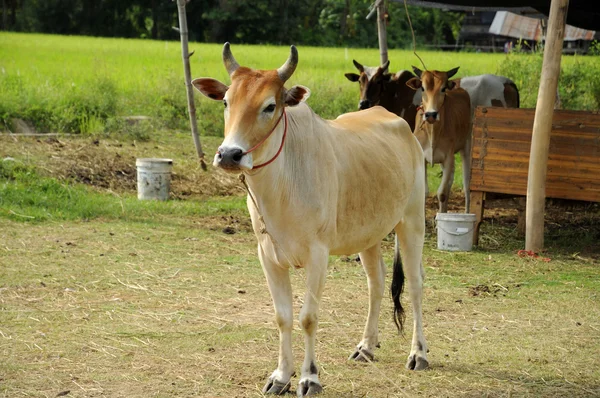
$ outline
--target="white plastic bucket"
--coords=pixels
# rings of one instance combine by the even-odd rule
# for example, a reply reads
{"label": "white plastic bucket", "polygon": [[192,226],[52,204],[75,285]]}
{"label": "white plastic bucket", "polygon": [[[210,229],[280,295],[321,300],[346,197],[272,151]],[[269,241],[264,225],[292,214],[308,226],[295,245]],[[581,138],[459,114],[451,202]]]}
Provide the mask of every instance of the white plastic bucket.
{"label": "white plastic bucket", "polygon": [[455,251],[472,251],[473,236],[476,219],[476,215],[467,213],[437,213],[436,218],[437,227],[438,245],[438,250]]}
{"label": "white plastic bucket", "polygon": [[170,177],[173,163],[172,159],[150,158],[141,158],[136,160],[137,176],[138,199],[143,200],[167,200],[169,196],[170,186]]}

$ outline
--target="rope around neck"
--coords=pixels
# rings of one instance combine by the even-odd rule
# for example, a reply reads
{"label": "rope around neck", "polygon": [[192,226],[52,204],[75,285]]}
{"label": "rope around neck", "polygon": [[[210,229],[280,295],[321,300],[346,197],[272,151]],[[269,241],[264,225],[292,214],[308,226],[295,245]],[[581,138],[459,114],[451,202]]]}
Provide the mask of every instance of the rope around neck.
{"label": "rope around neck", "polygon": [[282,140],[279,148],[276,154],[268,161],[264,163],[258,165],[254,165],[252,169],[257,169],[266,166],[271,163],[279,156],[282,151],[286,136],[287,133],[288,123],[287,115],[284,106],[282,113],[274,127],[271,130],[262,140],[249,150],[242,153],[242,156],[250,153],[256,149],[261,145],[269,138],[276,128],[283,117],[285,116],[284,121],[285,125]]}

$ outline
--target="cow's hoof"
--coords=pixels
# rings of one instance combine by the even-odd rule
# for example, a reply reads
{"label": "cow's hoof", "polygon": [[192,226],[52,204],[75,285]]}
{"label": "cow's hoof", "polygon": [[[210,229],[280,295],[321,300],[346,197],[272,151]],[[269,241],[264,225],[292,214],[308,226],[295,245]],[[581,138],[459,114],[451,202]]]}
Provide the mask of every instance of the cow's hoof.
{"label": "cow's hoof", "polygon": [[427,359],[416,355],[417,354],[414,354],[410,356],[409,357],[406,364],[406,368],[410,370],[414,370],[417,371],[427,369],[429,366]]}
{"label": "cow's hoof", "polygon": [[285,383],[278,381],[272,377],[270,377],[267,382],[263,388],[262,393],[264,394],[268,394],[283,395],[289,391],[291,384],[291,380]]}
{"label": "cow's hoof", "polygon": [[300,398],[313,396],[319,394],[323,392],[323,389],[320,383],[309,379],[304,379],[299,382],[297,392],[297,397]]}
{"label": "cow's hoof", "polygon": [[374,352],[365,348],[359,347],[349,358],[349,360],[354,360],[360,362],[372,362],[374,359]]}

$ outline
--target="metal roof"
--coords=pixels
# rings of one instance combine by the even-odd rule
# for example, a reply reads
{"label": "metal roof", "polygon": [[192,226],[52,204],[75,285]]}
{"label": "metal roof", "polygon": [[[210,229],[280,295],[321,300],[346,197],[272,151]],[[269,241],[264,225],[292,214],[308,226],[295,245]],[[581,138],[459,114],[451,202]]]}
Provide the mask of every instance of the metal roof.
{"label": "metal roof", "polygon": [[[551,0],[487,0],[484,2],[485,6],[481,6],[482,0],[448,0],[440,1],[418,0],[406,0],[409,5],[425,7],[432,7],[451,10],[470,11],[510,11],[519,14],[528,13],[525,9],[532,8],[547,16],[550,8]],[[596,0],[570,0],[567,16],[567,23],[576,27],[591,30],[600,31],[600,1]],[[404,0],[389,0],[397,2],[404,2]]]}

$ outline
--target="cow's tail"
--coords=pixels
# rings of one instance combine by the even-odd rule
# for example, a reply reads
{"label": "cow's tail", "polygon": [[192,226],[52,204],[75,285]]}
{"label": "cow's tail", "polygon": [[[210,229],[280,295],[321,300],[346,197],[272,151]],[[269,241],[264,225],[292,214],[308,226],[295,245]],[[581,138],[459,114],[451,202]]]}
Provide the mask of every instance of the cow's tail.
{"label": "cow's tail", "polygon": [[395,242],[395,250],[393,264],[393,275],[391,285],[391,294],[394,306],[394,321],[399,331],[402,332],[405,318],[405,314],[400,300],[404,287],[405,278],[399,249],[399,241],[396,233]]}

